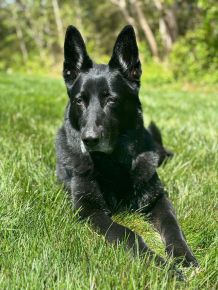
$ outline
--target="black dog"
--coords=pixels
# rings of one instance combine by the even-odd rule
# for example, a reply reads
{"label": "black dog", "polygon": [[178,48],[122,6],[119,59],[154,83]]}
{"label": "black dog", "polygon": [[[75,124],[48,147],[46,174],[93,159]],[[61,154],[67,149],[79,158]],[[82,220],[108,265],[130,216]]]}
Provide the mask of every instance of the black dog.
{"label": "black dog", "polygon": [[66,108],[64,123],[57,135],[57,175],[59,180],[63,182],[67,190],[71,192],[75,208],[80,210],[79,212],[82,218],[89,218],[91,222],[100,233],[104,234],[109,242],[126,241],[127,247],[153,258],[160,264],[164,263],[163,258],[155,255],[147,246],[143,239],[129,229],[112,221],[111,216],[117,209],[126,208],[139,211],[147,216],[149,220],[159,232],[166,246],[166,251],[186,266],[198,264],[187,244],[184,236],[178,224],[174,210],[157,174],[156,169],[170,153],[164,148],[159,130],[152,123],[148,130],[144,129],[141,104],[138,96],[140,84],[141,68],[136,40],[133,28],[127,25],[120,33],[114,46],[113,53],[108,65],[96,65],[88,56],[84,42],[78,30],[74,26],[69,26],[66,33],[64,49],[64,68],[63,73],[69,97],[69,102]]}

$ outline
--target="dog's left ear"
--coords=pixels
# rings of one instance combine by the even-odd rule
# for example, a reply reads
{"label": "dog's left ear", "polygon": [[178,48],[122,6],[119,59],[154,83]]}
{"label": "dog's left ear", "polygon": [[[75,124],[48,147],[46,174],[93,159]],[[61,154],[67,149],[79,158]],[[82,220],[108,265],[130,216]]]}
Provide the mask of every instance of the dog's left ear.
{"label": "dog's left ear", "polygon": [[126,78],[132,81],[138,81],[140,80],[141,72],[141,63],[140,63],[138,50],[135,33],[133,27],[130,25],[126,25],[123,29],[118,36],[114,47],[112,56],[110,61],[109,62],[109,66],[112,68],[116,68],[120,70]]}

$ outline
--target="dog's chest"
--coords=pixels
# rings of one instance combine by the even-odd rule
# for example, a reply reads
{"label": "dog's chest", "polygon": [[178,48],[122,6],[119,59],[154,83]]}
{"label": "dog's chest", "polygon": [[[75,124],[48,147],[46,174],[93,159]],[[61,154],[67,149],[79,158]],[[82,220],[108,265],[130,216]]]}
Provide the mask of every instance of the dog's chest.
{"label": "dog's chest", "polygon": [[133,184],[129,173],[128,168],[119,162],[117,159],[105,154],[97,154],[93,157],[95,166],[96,178],[100,187],[102,193],[106,201],[110,207],[115,208],[120,205],[129,206],[130,201],[133,193]]}

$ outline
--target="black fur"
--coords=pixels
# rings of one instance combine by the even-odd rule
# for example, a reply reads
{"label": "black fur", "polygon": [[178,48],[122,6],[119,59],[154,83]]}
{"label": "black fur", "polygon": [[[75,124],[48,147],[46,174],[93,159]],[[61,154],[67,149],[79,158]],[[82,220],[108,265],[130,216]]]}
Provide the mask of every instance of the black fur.
{"label": "black fur", "polygon": [[[112,221],[111,216],[115,211],[125,209],[137,210],[146,215],[160,233],[166,245],[167,252],[175,257],[183,260],[184,265],[198,264],[187,244],[176,219],[174,211],[156,171],[157,166],[161,164],[166,157],[171,157],[172,153],[164,148],[160,132],[153,122],[148,129],[144,129],[141,104],[138,96],[140,84],[141,67],[134,30],[131,26],[126,26],[119,35],[115,44],[112,56],[108,65],[97,65],[88,56],[84,42],[78,30],[72,26],[67,29],[64,48],[64,67],[63,74],[69,98],[69,102],[66,108],[64,123],[58,132],[56,145],[57,151],[57,176],[71,194],[76,209],[80,209],[80,217],[89,218],[95,228],[111,242],[117,242],[126,239],[127,247],[136,250],[136,242],[140,253],[146,253],[150,257],[154,256],[143,240],[129,229]],[[163,264],[165,260],[155,255],[156,262]]]}

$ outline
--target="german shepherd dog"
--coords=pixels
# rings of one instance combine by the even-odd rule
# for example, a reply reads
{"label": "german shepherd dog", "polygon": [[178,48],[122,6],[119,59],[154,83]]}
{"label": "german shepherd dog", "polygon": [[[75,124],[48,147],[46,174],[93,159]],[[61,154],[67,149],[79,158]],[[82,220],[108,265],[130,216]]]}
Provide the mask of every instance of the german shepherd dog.
{"label": "german shepherd dog", "polygon": [[167,253],[185,266],[198,266],[198,262],[188,246],[183,233],[177,221],[175,213],[156,171],[156,169],[171,153],[164,147],[159,129],[152,123],[147,130],[143,124],[142,109],[139,97],[141,67],[136,39],[133,27],[128,24],[120,33],[115,43],[111,59],[108,64],[96,64],[92,61],[87,53],[85,44],[79,31],[74,26],[69,26],[66,32],[64,48],[64,58],[63,75],[69,97],[69,101],[66,108],[63,126],[58,130],[56,143],[57,159],[57,176],[71,194],[75,209],[79,209],[79,217],[88,219],[97,231],[104,235],[109,242],[125,242],[127,248],[153,259],[159,264],[165,264],[165,260],[149,249],[143,239],[128,228],[113,221],[111,217],[114,212],[121,209],[135,210],[146,216],[160,234],[165,244]]}

